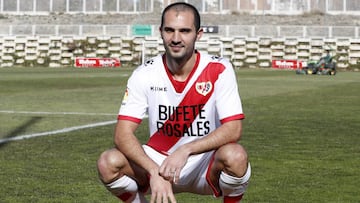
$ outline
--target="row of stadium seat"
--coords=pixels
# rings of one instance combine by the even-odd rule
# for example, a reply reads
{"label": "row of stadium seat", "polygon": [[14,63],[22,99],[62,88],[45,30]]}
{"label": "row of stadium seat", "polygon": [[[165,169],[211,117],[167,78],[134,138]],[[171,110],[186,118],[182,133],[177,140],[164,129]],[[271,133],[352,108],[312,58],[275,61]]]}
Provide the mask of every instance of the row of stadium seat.
{"label": "row of stadium seat", "polygon": [[[100,37],[96,36],[78,37],[71,36],[43,37],[0,37],[0,67],[15,66],[46,66],[55,67],[72,66],[76,57],[104,57],[119,58],[122,63],[140,64],[147,58],[154,56],[164,51],[161,38],[155,37],[124,37],[118,36]],[[325,50],[331,50],[331,54],[338,54],[338,67],[345,68],[360,63],[360,39],[342,38],[335,38],[331,39],[321,38],[260,38],[238,37],[206,37],[197,42],[197,49],[204,52],[229,58],[236,67],[250,66],[259,67],[270,67],[273,59],[306,60],[318,60],[325,52]]]}

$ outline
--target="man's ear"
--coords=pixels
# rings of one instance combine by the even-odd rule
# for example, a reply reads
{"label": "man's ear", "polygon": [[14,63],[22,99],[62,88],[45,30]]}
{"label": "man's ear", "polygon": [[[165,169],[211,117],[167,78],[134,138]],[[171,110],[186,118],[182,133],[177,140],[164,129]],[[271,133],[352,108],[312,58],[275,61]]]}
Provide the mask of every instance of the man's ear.
{"label": "man's ear", "polygon": [[160,25],[159,27],[159,31],[161,38],[163,38],[162,35],[162,31],[161,33],[162,29]]}
{"label": "man's ear", "polygon": [[197,33],[197,40],[198,40],[202,37],[203,33],[203,29],[201,28],[200,28]]}

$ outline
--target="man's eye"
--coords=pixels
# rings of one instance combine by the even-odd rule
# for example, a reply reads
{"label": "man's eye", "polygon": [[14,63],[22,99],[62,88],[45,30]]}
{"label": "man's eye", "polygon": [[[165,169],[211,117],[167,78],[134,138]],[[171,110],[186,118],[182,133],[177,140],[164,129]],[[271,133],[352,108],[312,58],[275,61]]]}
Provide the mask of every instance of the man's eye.
{"label": "man's eye", "polygon": [[165,28],[164,31],[167,32],[173,32],[173,29]]}
{"label": "man's eye", "polygon": [[183,33],[188,33],[192,31],[189,29],[183,29],[179,31]]}

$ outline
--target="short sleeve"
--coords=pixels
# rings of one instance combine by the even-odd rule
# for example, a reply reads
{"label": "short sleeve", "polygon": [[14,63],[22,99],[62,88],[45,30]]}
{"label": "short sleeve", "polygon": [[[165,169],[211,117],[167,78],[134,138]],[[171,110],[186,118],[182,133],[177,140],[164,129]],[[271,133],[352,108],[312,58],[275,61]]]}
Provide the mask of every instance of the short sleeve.
{"label": "short sleeve", "polygon": [[144,87],[146,86],[146,81],[139,73],[139,71],[134,71],[132,75],[130,77],[127,83],[127,87],[120,109],[118,118],[122,119],[133,120],[140,120],[140,121],[145,117],[147,110],[148,105],[146,92]]}
{"label": "short sleeve", "polygon": [[241,100],[237,83],[235,72],[231,64],[225,62],[224,64],[226,68],[224,72],[220,75],[219,79],[216,83],[215,87],[216,105],[217,110],[219,118],[222,123],[226,121],[238,119],[243,119],[244,117]]}

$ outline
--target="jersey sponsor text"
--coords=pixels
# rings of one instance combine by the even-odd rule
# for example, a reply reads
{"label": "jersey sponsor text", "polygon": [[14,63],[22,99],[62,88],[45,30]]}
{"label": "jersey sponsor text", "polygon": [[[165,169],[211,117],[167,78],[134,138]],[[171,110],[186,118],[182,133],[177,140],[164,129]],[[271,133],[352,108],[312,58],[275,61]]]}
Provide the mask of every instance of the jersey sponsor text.
{"label": "jersey sponsor text", "polygon": [[[208,134],[210,130],[210,123],[204,115],[205,113],[203,108],[205,104],[196,104],[198,105],[182,106],[171,106],[159,105],[159,112],[157,124],[157,131],[162,133],[163,135],[179,137],[192,136],[204,136]],[[197,114],[198,118],[195,123],[191,123],[192,122]]]}

